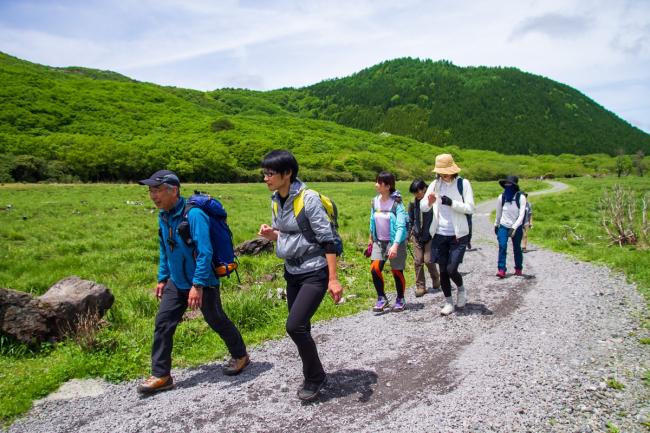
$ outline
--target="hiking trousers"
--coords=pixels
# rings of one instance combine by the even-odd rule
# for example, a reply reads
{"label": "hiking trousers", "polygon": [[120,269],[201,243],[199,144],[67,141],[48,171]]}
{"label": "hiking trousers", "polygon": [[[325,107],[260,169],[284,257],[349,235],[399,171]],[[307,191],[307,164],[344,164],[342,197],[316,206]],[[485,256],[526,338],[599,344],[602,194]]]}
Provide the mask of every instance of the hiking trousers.
{"label": "hiking trousers", "polygon": [[[164,289],[156,318],[152,351],[152,374],[157,377],[169,376],[171,369],[171,356],[173,345],[173,338],[176,328],[188,306],[189,290],[178,290],[170,279]],[[246,347],[239,331],[225,313],[221,304],[219,287],[204,287],[203,292],[201,311],[206,322],[223,340],[233,358],[240,358],[246,355]]]}
{"label": "hiking trousers", "polygon": [[[506,270],[507,249],[509,236],[508,235],[509,228],[502,225],[499,225],[497,236],[499,246],[498,265],[498,270]],[[523,255],[521,245],[523,234],[523,229],[521,225],[515,232],[512,242],[514,255],[515,269],[518,270],[523,270]]]}
{"label": "hiking trousers", "polygon": [[414,263],[416,282],[416,288],[421,289],[426,289],[425,266],[431,278],[433,288],[438,288],[440,285],[440,278],[438,270],[435,263],[433,261],[431,255],[431,245],[432,239],[421,245],[413,236],[413,249]]}
{"label": "hiking trousers", "polygon": [[286,324],[286,330],[289,335],[296,345],[303,365],[303,373],[305,381],[315,383],[321,383],[325,378],[325,372],[322,366],[315,343],[312,337],[310,321],[322,301],[327,290],[329,278],[328,266],[320,269],[303,274],[291,274],[285,269],[284,277],[287,283],[287,299],[289,312]]}
{"label": "hiking trousers", "polygon": [[455,283],[457,287],[463,286],[463,280],[458,268],[463,259],[468,243],[469,239],[468,235],[457,238],[454,236],[448,236],[439,234],[435,234],[431,242],[431,252],[432,260],[439,264],[440,282],[443,293],[446,298],[451,297],[451,280]]}

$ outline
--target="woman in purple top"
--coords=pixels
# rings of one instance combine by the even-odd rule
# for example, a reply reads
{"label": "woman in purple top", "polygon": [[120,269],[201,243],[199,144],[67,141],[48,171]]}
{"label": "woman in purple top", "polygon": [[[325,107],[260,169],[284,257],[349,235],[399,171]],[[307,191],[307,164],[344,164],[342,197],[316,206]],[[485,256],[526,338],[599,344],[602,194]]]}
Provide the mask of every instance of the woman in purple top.
{"label": "woman in purple top", "polygon": [[378,297],[378,299],[372,311],[383,312],[391,308],[384,290],[384,281],[382,273],[386,261],[390,260],[391,271],[395,280],[397,295],[392,311],[402,311],[405,306],[404,296],[405,286],[404,270],[407,252],[407,229],[408,215],[402,202],[402,197],[395,187],[395,176],[389,172],[383,171],[377,175],[375,186],[378,195],[371,201],[370,226],[370,241],[367,254],[372,259],[371,274]]}

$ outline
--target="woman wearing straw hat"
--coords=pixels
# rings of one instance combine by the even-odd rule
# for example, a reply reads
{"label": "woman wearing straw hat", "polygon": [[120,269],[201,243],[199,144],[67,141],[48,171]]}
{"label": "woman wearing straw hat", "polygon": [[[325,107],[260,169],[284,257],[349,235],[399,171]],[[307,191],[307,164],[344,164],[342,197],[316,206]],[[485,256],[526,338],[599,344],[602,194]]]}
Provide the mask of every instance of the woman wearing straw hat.
{"label": "woman wearing straw hat", "polygon": [[441,285],[446,300],[440,311],[441,315],[450,315],[454,310],[454,306],[451,289],[451,280],[457,285],[457,299],[456,306],[461,309],[465,306],[467,297],[461,274],[458,269],[468,245],[469,237],[468,216],[474,212],[474,201],[472,188],[469,181],[458,176],[461,170],[455,163],[451,154],[441,154],[436,157],[435,167],[433,171],[437,174],[436,178],[429,186],[425,195],[427,199],[421,201],[421,209],[424,213],[433,208],[433,220],[430,226],[430,233],[432,237],[432,259],[439,264]]}
{"label": "woman wearing straw hat", "polygon": [[527,202],[526,196],[519,191],[518,181],[518,177],[512,175],[498,181],[504,189],[503,193],[498,196],[497,201],[495,225],[495,233],[497,236],[499,247],[497,278],[506,278],[506,263],[508,239],[512,238],[515,266],[515,276],[522,276],[523,264],[523,256],[521,247]]}

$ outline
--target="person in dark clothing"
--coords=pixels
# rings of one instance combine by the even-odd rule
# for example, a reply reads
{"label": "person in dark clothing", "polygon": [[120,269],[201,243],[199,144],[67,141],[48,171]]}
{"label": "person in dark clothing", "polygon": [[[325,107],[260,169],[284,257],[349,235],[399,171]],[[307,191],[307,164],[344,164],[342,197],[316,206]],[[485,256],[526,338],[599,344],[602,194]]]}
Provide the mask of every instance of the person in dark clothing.
{"label": "person in dark clothing", "polygon": [[[137,391],[142,394],[151,394],[172,388],[174,384],[171,374],[171,357],[174,333],[187,308],[200,309],[207,323],[224,341],[232,357],[222,370],[225,375],[238,375],[250,362],[243,339],[239,331],[227,316],[222,307],[219,288],[219,280],[212,268],[212,245],[210,240],[208,216],[199,208],[193,208],[187,212],[187,218],[183,216],[186,202],[180,195],[180,180],[174,172],[167,170],[159,170],[149,178],[139,181],[140,185],[148,185],[150,198],[159,210],[159,259],[158,282],[155,293],[160,302],[159,310],[156,317],[152,351],[152,375],[137,387]],[[184,242],[178,227],[186,218],[194,245],[189,246]]]}
{"label": "person in dark clothing", "polygon": [[410,185],[409,190],[414,196],[414,201],[409,203],[408,212],[410,231],[410,238],[413,243],[414,251],[413,250],[416,284],[415,293],[417,297],[423,296],[426,292],[425,266],[431,278],[433,288],[440,288],[440,279],[436,264],[432,261],[431,254],[431,243],[432,237],[429,231],[433,218],[433,211],[431,208],[427,213],[421,210],[420,203],[423,198],[428,186],[422,179],[415,179]]}
{"label": "person in dark clothing", "polygon": [[[284,260],[284,277],[287,283],[287,298],[289,313],[285,329],[296,345],[303,365],[304,382],[297,392],[298,398],[304,401],[315,401],[326,382],[326,374],[320,360],[315,342],[311,334],[311,319],[328,291],[337,304],[343,291],[337,275],[336,235],[318,193],[308,189],[304,183],[297,178],[299,167],[294,155],[285,150],[273,150],[264,157],[262,163],[264,181],[269,189],[274,192],[272,198],[272,225],[262,224],[258,234],[266,239],[276,242],[276,255]],[[297,218],[307,218],[312,233],[308,234],[301,230]]]}

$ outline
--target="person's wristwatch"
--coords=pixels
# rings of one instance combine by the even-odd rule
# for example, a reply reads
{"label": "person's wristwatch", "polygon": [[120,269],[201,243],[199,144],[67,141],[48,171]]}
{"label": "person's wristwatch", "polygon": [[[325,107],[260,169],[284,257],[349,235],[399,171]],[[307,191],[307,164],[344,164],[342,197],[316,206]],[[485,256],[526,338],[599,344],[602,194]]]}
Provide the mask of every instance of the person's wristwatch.
{"label": "person's wristwatch", "polygon": [[204,289],[204,286],[199,284],[193,284],[193,287],[200,290]]}

